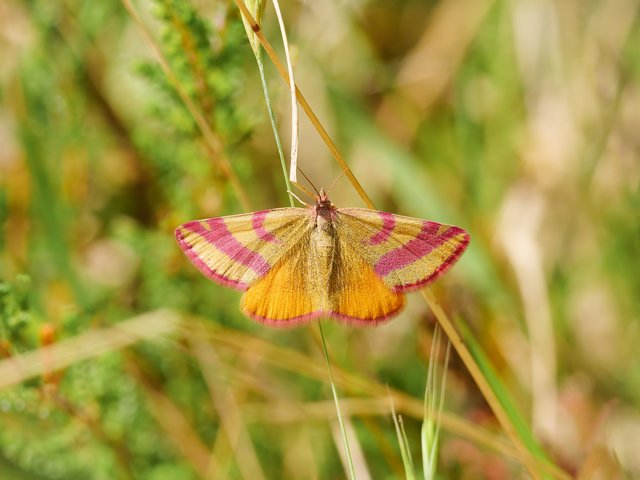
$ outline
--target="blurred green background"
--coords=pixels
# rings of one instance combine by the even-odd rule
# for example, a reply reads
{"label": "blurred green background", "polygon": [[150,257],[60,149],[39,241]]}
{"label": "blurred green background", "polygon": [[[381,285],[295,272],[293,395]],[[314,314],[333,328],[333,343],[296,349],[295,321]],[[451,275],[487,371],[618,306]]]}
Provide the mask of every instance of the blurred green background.
{"label": "blurred green background", "polygon": [[[189,220],[289,204],[254,57],[234,3],[214,0],[156,0],[136,3],[143,23],[214,135],[217,148],[205,143],[194,119],[159,66],[158,53],[121,2],[2,0],[0,14],[0,479],[55,479],[346,478],[339,456],[341,442],[315,325],[293,330],[270,330],[243,317],[238,310],[239,293],[217,286],[200,275],[176,246],[172,229]],[[452,272],[433,287],[451,317],[469,327],[536,436],[557,465],[582,478],[640,478],[640,328],[640,3],[636,0],[366,0],[347,2],[283,2],[297,83],[378,208],[460,226],[471,232],[472,246]],[[396,393],[414,455],[419,458],[421,406],[434,319],[420,295],[411,295],[405,313],[378,329],[350,329],[328,322],[325,328],[348,423],[359,478],[402,478],[403,471],[384,384]],[[454,354],[448,372],[439,467],[440,478],[522,478],[525,470],[507,451],[505,437],[461,361]],[[340,170],[306,118],[301,119],[300,166],[317,186],[329,186]],[[285,145],[290,131],[289,92],[265,56],[266,74]],[[331,192],[337,206],[363,206],[344,177]],[[272,4],[265,11],[264,32],[282,52]],[[62,369],[38,349],[56,344],[68,360]],[[242,187],[230,183],[224,163],[230,164]]]}

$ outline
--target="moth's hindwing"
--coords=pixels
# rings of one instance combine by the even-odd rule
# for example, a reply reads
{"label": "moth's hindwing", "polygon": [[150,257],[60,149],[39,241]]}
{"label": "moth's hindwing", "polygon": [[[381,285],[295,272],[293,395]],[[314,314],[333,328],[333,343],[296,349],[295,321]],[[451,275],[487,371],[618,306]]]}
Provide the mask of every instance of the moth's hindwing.
{"label": "moth's hindwing", "polygon": [[306,236],[263,277],[250,287],[243,296],[241,303],[241,310],[252,318],[272,326],[293,326],[317,317],[332,317],[349,324],[366,325],[374,325],[389,319],[398,313],[404,305],[404,295],[391,290],[366,262],[337,233],[330,254],[333,260],[328,275],[324,269],[319,267],[314,258],[313,235]]}

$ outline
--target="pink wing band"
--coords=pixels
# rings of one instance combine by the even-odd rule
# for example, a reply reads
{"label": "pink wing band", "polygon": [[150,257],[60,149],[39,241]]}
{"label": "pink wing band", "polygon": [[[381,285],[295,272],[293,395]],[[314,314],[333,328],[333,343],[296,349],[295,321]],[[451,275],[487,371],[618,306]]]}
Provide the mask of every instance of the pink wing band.
{"label": "pink wing band", "polygon": [[391,312],[385,316],[374,319],[363,319],[345,315],[332,311],[316,311],[303,315],[283,320],[275,320],[253,314],[249,312],[245,311],[243,313],[253,319],[267,326],[281,328],[294,328],[306,324],[312,320],[324,317],[341,320],[350,325],[361,327],[374,327],[385,323],[398,315],[402,311],[403,307]]}
{"label": "pink wing band", "polygon": [[470,238],[466,231],[457,227],[451,227],[459,230],[458,233],[464,233],[464,237],[456,247],[453,253],[441,264],[438,267],[431,275],[415,283],[395,286],[394,291],[403,293],[419,289],[434,281],[446,272],[458,259],[466,249],[470,242]]}
{"label": "pink wing band", "polygon": [[198,255],[192,248],[192,246],[184,239],[180,226],[175,232],[177,242],[193,264],[207,277],[216,282],[224,286],[227,286],[239,290],[244,291],[248,288],[248,284],[246,283],[231,279],[216,272],[203,262]]}
{"label": "pink wing band", "polygon": [[206,220],[210,230],[205,229],[200,222],[187,223],[183,226],[195,233],[201,235],[204,239],[220,251],[226,254],[229,258],[242,264],[251,269],[259,276],[265,274],[271,267],[269,263],[259,254],[247,248],[239,242],[228,229],[223,218],[214,218]]}
{"label": "pink wing band", "polygon": [[395,215],[385,212],[378,212],[379,216],[382,218],[383,222],[382,229],[372,236],[369,242],[372,245],[376,245],[382,243],[388,239],[391,235],[396,224]]}
{"label": "pink wing band", "polygon": [[282,243],[278,238],[264,228],[264,223],[266,218],[269,211],[267,210],[263,210],[254,213],[252,217],[252,225],[258,237],[262,240],[266,242],[275,243]]}
{"label": "pink wing band", "polygon": [[467,233],[458,227],[451,226],[442,235],[436,235],[441,226],[439,223],[424,221],[422,230],[417,237],[400,247],[390,251],[385,254],[379,259],[374,268],[376,273],[380,276],[383,277],[394,271],[402,268],[422,258],[441,245],[452,238],[462,233]]}
{"label": "pink wing band", "polygon": [[[227,255],[230,259],[243,265],[252,270],[259,276],[264,275],[271,267],[264,257],[241,244],[230,231],[222,218],[213,218],[209,220],[189,222],[181,227],[199,236],[218,250]],[[228,278],[214,271],[203,262],[177,230],[176,235],[181,246],[196,266],[211,278],[218,281],[224,280],[225,285],[246,289],[246,284]],[[257,222],[253,219],[252,223],[257,223],[264,232],[258,237],[273,237],[274,242],[278,240],[263,228],[262,224],[264,220],[259,218]],[[203,221],[207,224],[208,228],[204,226]]]}

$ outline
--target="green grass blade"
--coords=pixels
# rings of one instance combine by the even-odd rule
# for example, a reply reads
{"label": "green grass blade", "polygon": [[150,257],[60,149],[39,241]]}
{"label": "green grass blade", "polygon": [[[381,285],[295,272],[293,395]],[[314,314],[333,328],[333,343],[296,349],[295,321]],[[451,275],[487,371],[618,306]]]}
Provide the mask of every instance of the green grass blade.
{"label": "green grass blade", "polygon": [[416,480],[414,463],[411,455],[409,443],[401,416],[396,413],[395,408],[391,394],[389,392],[389,398],[394,425],[396,432],[400,449],[401,456],[405,472],[405,475],[408,480]]}

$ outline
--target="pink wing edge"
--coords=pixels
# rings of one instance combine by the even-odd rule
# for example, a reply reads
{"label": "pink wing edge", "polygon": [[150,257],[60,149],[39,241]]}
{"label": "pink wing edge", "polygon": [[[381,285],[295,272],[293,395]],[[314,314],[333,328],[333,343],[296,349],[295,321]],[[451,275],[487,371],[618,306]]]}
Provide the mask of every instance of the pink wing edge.
{"label": "pink wing edge", "polygon": [[470,235],[462,228],[454,226],[450,226],[450,229],[455,229],[454,237],[463,234],[464,236],[461,242],[456,247],[452,255],[436,269],[437,270],[424,279],[412,284],[398,286],[393,289],[394,292],[399,293],[406,293],[416,291],[433,282],[446,273],[457,261],[465,251],[469,245],[471,240]]}
{"label": "pink wing edge", "polygon": [[[402,285],[392,288],[395,293],[407,293],[419,290],[429,284],[436,280],[450,269],[458,260],[470,244],[471,239],[469,233],[465,230],[459,227],[431,221],[423,220],[423,222],[428,223],[432,226],[445,226],[449,227],[447,231],[449,238],[456,237],[462,234],[463,237],[461,241],[456,247],[453,253],[432,274],[421,280],[412,284]],[[376,232],[372,236],[369,241],[373,244],[380,243],[392,235],[392,232],[395,225],[395,218],[399,216],[392,213],[381,211],[372,211],[381,216],[383,223],[382,227]],[[338,209],[349,216],[348,211],[352,209]],[[378,275],[382,280],[383,276]],[[374,267],[374,272],[378,273]]]}
{"label": "pink wing edge", "polygon": [[179,226],[175,230],[175,237],[180,247],[197,269],[208,278],[217,283],[223,286],[229,287],[241,291],[246,291],[249,286],[247,283],[236,281],[219,274],[214,271],[203,262],[193,250],[191,246],[186,241],[180,229],[185,228],[189,225],[201,221],[193,221]]}
{"label": "pink wing edge", "polygon": [[284,329],[295,328],[307,324],[316,319],[325,318],[330,318],[339,320],[350,326],[361,327],[375,327],[387,323],[399,314],[404,308],[405,304],[404,301],[402,306],[396,310],[385,316],[369,320],[343,315],[336,312],[315,311],[304,315],[285,320],[275,320],[255,315],[243,310],[242,313],[248,317],[266,326]]}

